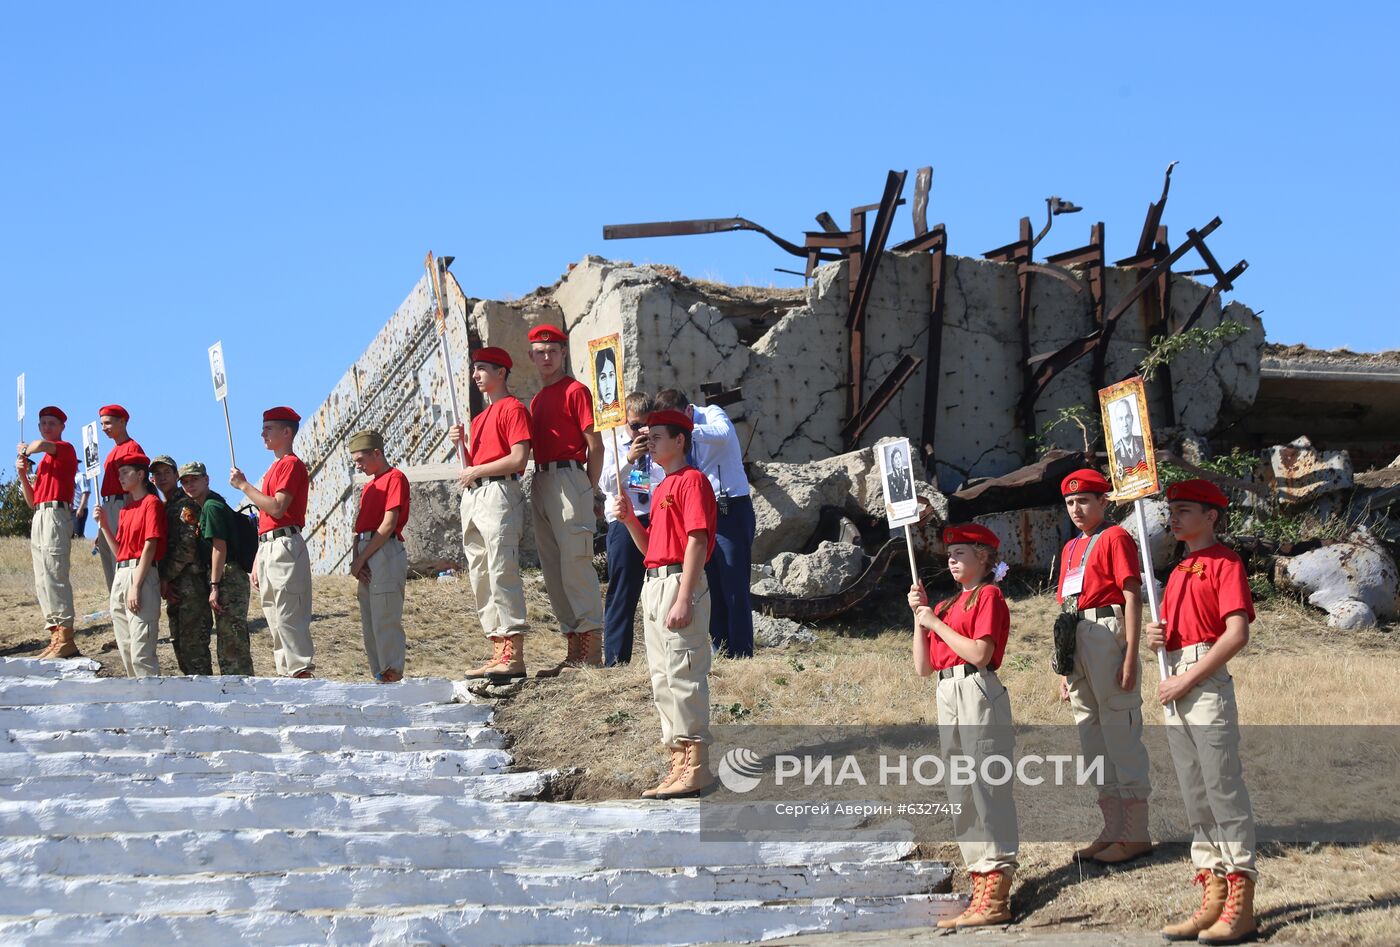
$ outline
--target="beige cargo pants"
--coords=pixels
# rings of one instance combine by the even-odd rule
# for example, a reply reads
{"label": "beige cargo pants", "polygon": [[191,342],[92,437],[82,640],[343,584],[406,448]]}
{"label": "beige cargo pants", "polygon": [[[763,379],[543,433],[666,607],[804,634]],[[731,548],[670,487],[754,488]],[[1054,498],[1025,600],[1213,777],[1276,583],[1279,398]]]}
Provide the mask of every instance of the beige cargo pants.
{"label": "beige cargo pants", "polygon": [[[990,756],[1001,756],[1014,763],[1015,742],[1009,695],[994,671],[977,672],[968,665],[955,669],[954,677],[938,680],[936,691],[940,747],[943,756],[949,803],[961,810],[951,815],[954,835],[968,871],[1015,870],[1019,843],[1017,817],[1011,780],[996,786],[979,778],[981,761]],[[956,785],[951,778],[953,756],[971,756],[979,768],[979,776],[969,785]]]}
{"label": "beige cargo pants", "polygon": [[[358,601],[363,639],[371,672],[377,679],[385,670],[394,669],[402,673],[405,667],[406,639],[403,623],[403,612],[408,565],[408,557],[403,542],[391,536],[369,560],[370,581],[358,583]],[[359,540],[360,547],[369,544],[374,533],[364,533]]]}
{"label": "beige cargo pants", "polygon": [[128,593],[136,573],[135,560],[130,565],[115,569],[115,575],[109,597],[109,607],[118,651],[125,674],[129,677],[160,676],[156,647],[161,609],[159,578],[154,564],[149,570],[140,586],[138,611],[128,609]]}
{"label": "beige cargo pants", "polygon": [[314,647],[310,630],[312,611],[312,587],[309,557],[304,537],[297,533],[260,542],[255,565],[260,601],[272,640],[275,670],[278,675],[288,676],[314,668]]}
{"label": "beige cargo pants", "polygon": [[536,469],[531,487],[532,520],[546,588],[561,629],[566,635],[601,630],[603,622],[603,604],[599,579],[593,564],[593,539],[596,525],[592,488],[586,472],[572,467]]}
{"label": "beige cargo pants", "polygon": [[75,620],[73,594],[70,576],[72,539],[72,511],[67,505],[54,506],[45,504],[34,511],[31,526],[31,555],[36,595],[48,629],[59,627],[73,629]]}
{"label": "beige cargo pants", "polygon": [[[99,530],[96,542],[107,588],[110,592],[113,584],[116,568],[116,558],[115,551],[108,543],[104,534]],[[125,494],[112,497],[104,497],[100,504],[113,535],[117,532],[119,512],[126,504]]]}
{"label": "beige cargo pants", "polygon": [[502,481],[489,481],[464,491],[461,502],[462,541],[468,573],[479,619],[486,637],[503,637],[522,634],[528,630],[525,599],[519,564],[519,549],[524,523],[524,500],[519,480],[509,479]]}
{"label": "beige cargo pants", "polygon": [[696,590],[690,623],[685,628],[673,629],[666,627],[666,619],[680,589],[681,573],[666,576],[646,578],[642,593],[644,639],[654,702],[660,717],[663,746],[674,747],[680,741],[711,743],[708,679],[712,658],[709,630],[711,604],[707,582],[702,574]]}
{"label": "beige cargo pants", "polygon": [[1116,615],[1092,620],[1082,617],[1077,626],[1074,670],[1067,678],[1071,709],[1076,723],[1082,752],[1086,759],[1104,758],[1104,782],[1100,795],[1122,798],[1146,800],[1150,795],[1150,763],[1143,739],[1142,699],[1139,688],[1124,693],[1117,683],[1127,647],[1121,621]]}

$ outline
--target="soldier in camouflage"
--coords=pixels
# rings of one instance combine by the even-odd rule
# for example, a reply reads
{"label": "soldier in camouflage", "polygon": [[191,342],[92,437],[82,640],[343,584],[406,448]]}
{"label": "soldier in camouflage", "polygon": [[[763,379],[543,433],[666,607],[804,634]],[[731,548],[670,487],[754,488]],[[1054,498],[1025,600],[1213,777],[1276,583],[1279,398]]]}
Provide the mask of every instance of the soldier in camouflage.
{"label": "soldier in camouflage", "polygon": [[[198,528],[200,557],[210,578],[202,595],[205,607],[214,612],[217,637],[217,654],[220,674],[252,676],[253,670],[247,620],[250,598],[250,578],[238,561],[238,536],[234,520],[240,515],[230,508],[222,496],[209,490],[209,482],[205,465],[192,461],[179,468],[180,482],[186,495],[198,508]],[[205,660],[209,657],[206,643]]]}
{"label": "soldier in camouflage", "polygon": [[209,578],[207,561],[201,561],[198,530],[199,508],[180,488],[176,462],[168,455],[159,455],[151,461],[150,471],[152,479],[164,498],[167,521],[167,551],[159,566],[162,597],[166,600],[171,639],[179,670],[186,675],[209,675],[213,673],[209,648],[209,637],[213,629],[213,618],[206,600]]}

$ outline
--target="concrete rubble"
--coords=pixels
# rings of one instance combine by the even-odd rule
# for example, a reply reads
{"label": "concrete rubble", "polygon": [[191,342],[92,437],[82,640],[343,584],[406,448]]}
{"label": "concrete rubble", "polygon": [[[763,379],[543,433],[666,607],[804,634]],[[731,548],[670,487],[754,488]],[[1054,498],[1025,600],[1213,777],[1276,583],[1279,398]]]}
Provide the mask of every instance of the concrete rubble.
{"label": "concrete rubble", "polygon": [[790,619],[770,616],[755,612],[753,616],[755,643],[759,648],[781,648],[806,646],[815,644],[817,637],[814,631]]}
{"label": "concrete rubble", "polygon": [[1278,501],[1287,506],[1298,506],[1353,487],[1353,469],[1349,454],[1346,450],[1318,451],[1307,437],[1303,436],[1286,445],[1272,447],[1265,451],[1260,469],[1263,483],[1273,490]]}
{"label": "concrete rubble", "polygon": [[822,541],[814,553],[806,554],[787,552],[780,553],[772,559],[774,578],[785,594],[796,597],[813,597],[835,594],[853,583],[864,570],[867,560],[866,552],[854,545]]}
{"label": "concrete rubble", "polygon": [[1329,612],[1328,624],[1336,628],[1351,629],[1374,627],[1378,620],[1393,620],[1400,612],[1400,580],[1395,560],[1365,529],[1359,529],[1344,541],[1288,558],[1280,558],[1276,564],[1275,581],[1280,588],[1305,596],[1308,603]]}

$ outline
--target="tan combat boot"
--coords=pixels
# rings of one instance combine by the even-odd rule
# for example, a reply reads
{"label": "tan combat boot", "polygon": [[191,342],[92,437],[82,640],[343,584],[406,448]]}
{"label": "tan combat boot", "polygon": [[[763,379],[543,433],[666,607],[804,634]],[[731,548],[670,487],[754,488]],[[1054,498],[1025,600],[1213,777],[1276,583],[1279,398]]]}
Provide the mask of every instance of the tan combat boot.
{"label": "tan combat boot", "polygon": [[1204,869],[1198,871],[1192,883],[1203,888],[1201,904],[1193,914],[1185,920],[1163,928],[1160,932],[1164,939],[1170,941],[1195,941],[1201,932],[1211,927],[1220,917],[1226,901],[1228,890],[1226,879]]}
{"label": "tan combat boot", "polygon": [[526,677],[524,649],[524,638],[522,634],[515,634],[504,637],[498,663],[488,669],[485,676],[489,682],[495,684],[507,683]]}
{"label": "tan combat boot", "polygon": [[75,642],[75,634],[74,629],[60,626],[57,630],[58,634],[57,650],[50,655],[51,658],[65,659],[82,656]]}
{"label": "tan combat boot", "polygon": [[968,911],[956,919],[955,925],[958,929],[983,926],[1007,924],[1011,919],[1009,896],[1012,880],[1012,871],[1005,869],[997,869],[983,874],[983,882],[980,900],[975,904],[970,904]]}
{"label": "tan combat boot", "polygon": [[1224,906],[1214,924],[1199,933],[1197,939],[1199,944],[1224,945],[1237,944],[1258,939],[1258,933],[1253,907],[1255,880],[1245,874],[1231,873],[1225,879],[1228,889]]}
{"label": "tan combat boot", "polygon": [[976,906],[980,904],[983,889],[986,882],[985,874],[975,871],[968,871],[972,887],[968,905],[961,914],[954,917],[940,920],[935,924],[938,929],[952,929],[958,927],[961,920],[971,914]]}
{"label": "tan combat boot", "polygon": [[48,659],[53,657],[59,648],[60,638],[60,627],[51,625],[48,629],[51,635],[49,643],[36,657],[39,659]]}
{"label": "tan combat boot", "polygon": [[485,678],[488,672],[500,663],[500,658],[504,639],[500,637],[491,637],[492,652],[491,657],[482,664],[467,671],[463,677],[468,680]]}
{"label": "tan combat boot", "polygon": [[603,666],[602,643],[602,630],[591,630],[580,634],[581,641],[579,647],[579,661],[582,666],[599,668]]}
{"label": "tan combat boot", "polygon": [[1087,845],[1077,850],[1074,855],[1081,860],[1087,859],[1110,847],[1119,837],[1122,831],[1123,811],[1120,798],[1109,796],[1099,796],[1098,805],[1103,815],[1104,825],[1097,837]]}
{"label": "tan combat boot", "polygon": [[1093,856],[1094,861],[1104,864],[1118,864],[1150,853],[1153,849],[1150,839],[1148,820],[1148,801],[1140,799],[1120,799],[1122,810],[1122,830],[1117,841]]}
{"label": "tan combat boot", "polygon": [[714,785],[715,778],[708,765],[708,745],[698,742],[688,741],[681,744],[685,754],[680,774],[665,789],[658,792],[656,798],[661,799],[670,799],[691,798],[702,794]]}
{"label": "tan combat boot", "polygon": [[685,766],[686,752],[684,745],[679,745],[668,748],[670,756],[668,770],[658,785],[641,793],[642,798],[654,798],[661,792],[667,789],[681,774]]}

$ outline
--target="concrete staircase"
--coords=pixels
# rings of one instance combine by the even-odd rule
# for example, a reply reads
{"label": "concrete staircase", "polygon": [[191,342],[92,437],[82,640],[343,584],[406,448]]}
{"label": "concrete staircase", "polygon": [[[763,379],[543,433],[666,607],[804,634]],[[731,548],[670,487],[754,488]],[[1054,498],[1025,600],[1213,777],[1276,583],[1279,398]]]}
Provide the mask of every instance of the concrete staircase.
{"label": "concrete staircase", "polygon": [[514,771],[501,734],[490,727],[492,708],[446,680],[416,679],[390,686],[248,678],[97,679],[94,661],[0,660],[0,943],[139,945],[161,942],[290,944],[437,943],[490,944],[666,944],[755,940],[815,931],[848,932],[923,926],[962,907],[947,891],[950,871],[940,863],[905,861],[913,845],[897,833],[854,832],[846,841],[701,840],[698,803],[589,805],[532,801],[546,789],[552,773]]}

